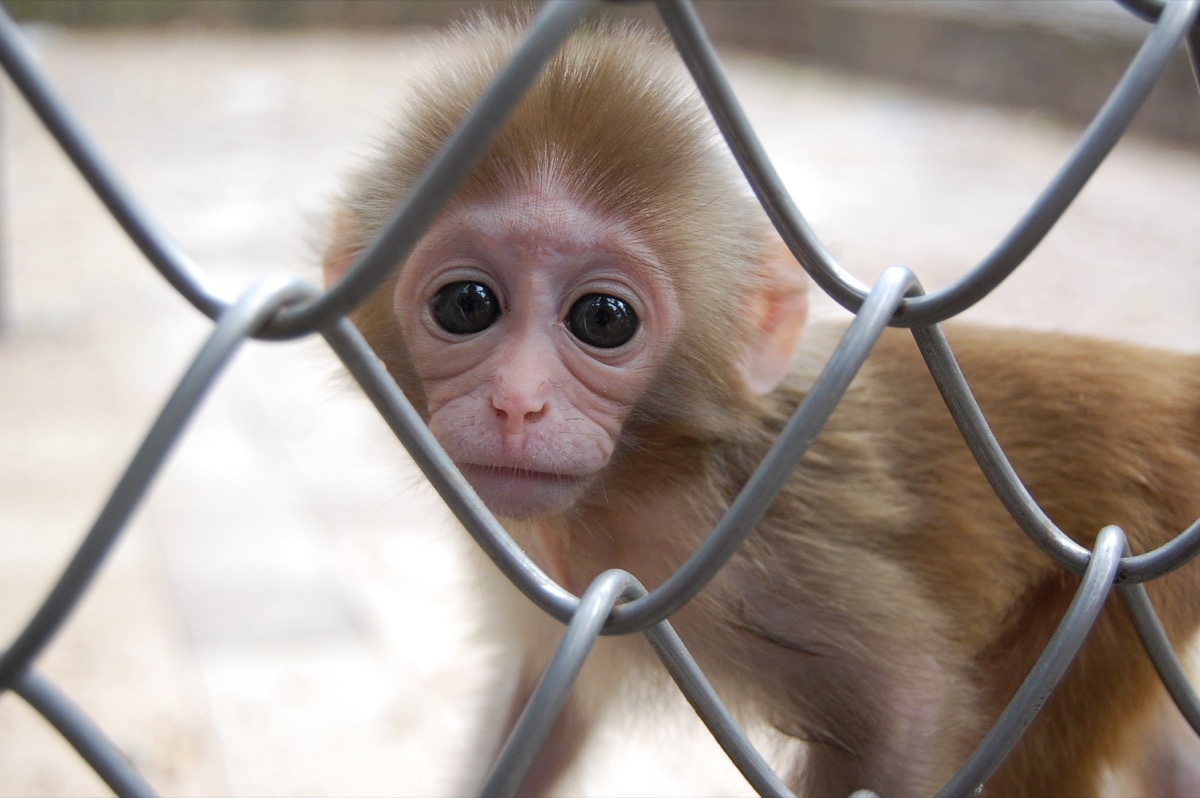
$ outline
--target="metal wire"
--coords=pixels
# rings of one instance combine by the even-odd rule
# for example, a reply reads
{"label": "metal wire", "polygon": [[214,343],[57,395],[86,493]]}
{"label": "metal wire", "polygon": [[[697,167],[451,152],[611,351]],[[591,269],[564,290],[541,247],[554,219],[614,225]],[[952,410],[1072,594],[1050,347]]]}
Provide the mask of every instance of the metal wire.
{"label": "metal wire", "polygon": [[822,288],[857,316],[822,373],[746,486],[694,556],[651,593],[624,571],[606,571],[578,598],[552,580],[521,550],[474,493],[346,316],[403,259],[462,180],[545,63],[590,9],[589,3],[552,0],[535,16],[526,39],[374,241],[337,285],[324,294],[295,277],[272,278],[252,287],[234,302],[221,299],[208,285],[207,278],[129,193],[30,58],[14,23],[0,7],[0,65],[108,209],[156,270],[184,297],[216,323],[211,336],[184,375],[53,589],[7,649],[0,650],[0,691],[13,690],[50,721],[119,795],[153,795],[153,790],[75,706],[31,670],[35,660],[83,595],[176,441],[242,343],[251,338],[278,339],[320,332],[469,533],[516,586],[544,611],[568,624],[563,641],[487,779],[486,794],[512,795],[552,725],[599,634],[644,633],[685,696],[751,785],[764,796],[791,793],[754,748],[666,620],[701,590],[749,536],[836,406],[887,325],[908,326],[958,427],[997,495],[1023,530],[1058,564],[1084,577],[1077,595],[1037,663],[982,743],[939,795],[968,795],[986,781],[1016,744],[1068,667],[1115,584],[1166,687],[1191,725],[1200,732],[1200,702],[1187,680],[1142,585],[1194,559],[1200,549],[1200,520],[1156,551],[1130,556],[1121,529],[1102,529],[1092,552],[1075,543],[1053,524],[1024,488],[987,425],[937,324],[969,307],[1000,284],[1040,242],[1119,140],[1181,41],[1197,65],[1199,0],[1120,0],[1155,23],[1144,44],[1058,174],[993,252],[957,283],[927,296],[910,269],[895,265],[869,290],[834,260],[791,200],[748,124],[691,5],[684,0],[658,0],[660,14],[742,170],[782,237]]}
{"label": "metal wire", "polygon": [[607,630],[611,633],[639,631],[673,614],[702,589],[751,533],[817,436],[886,327],[888,320],[907,291],[915,285],[915,278],[906,267],[894,266],[881,276],[814,385],[746,485],[697,552],[661,585],[647,596],[613,610]]}
{"label": "metal wire", "polygon": [[118,795],[147,798],[157,795],[153,789],[132,766],[120,751],[107,737],[72,701],[49,682],[32,671],[25,671],[16,681],[11,689],[43,716],[74,748],[103,781]]}
{"label": "metal wire", "polygon": [[39,69],[22,41],[16,25],[0,4],[0,62],[10,79],[118,223],[151,263],[178,292],[209,318],[215,318],[225,305],[205,283],[205,276],[132,195],[85,132],[81,124],[73,118]]}
{"label": "metal wire", "polygon": [[[1153,31],[1063,167],[1023,217],[994,251],[964,277],[935,293],[906,300],[897,311],[893,323],[907,327],[941,322],[971,307],[989,293],[1016,269],[1051,229],[1120,138],[1167,65],[1169,58],[1194,24],[1200,4],[1195,0],[1168,3]],[[857,312],[865,300],[866,288],[834,260],[792,201],[756,137],[722,71],[715,52],[690,4],[684,0],[658,0],[659,10],[681,54],[746,177],[781,236],[820,287],[846,309]]]}
{"label": "metal wire", "polygon": [[316,293],[314,289],[297,278],[269,278],[248,291],[243,299],[219,315],[213,332],[154,423],[94,523],[56,584],[22,632],[0,658],[0,690],[9,688],[17,676],[24,671],[57,631],[92,579],[185,426],[196,413],[202,400],[238,346],[257,331],[284,306]]}
{"label": "metal wire", "polygon": [[535,17],[522,44],[444,145],[390,220],[338,283],[314,303],[281,313],[273,323],[271,330],[284,335],[303,334],[349,312],[366,298],[407,255],[436,214],[448,201],[483,153],[488,143],[549,59],[594,5],[593,0],[549,0]]}
{"label": "metal wire", "polygon": [[938,798],[955,798],[969,795],[984,784],[1015,746],[1070,665],[1096,620],[1113,585],[1122,552],[1125,548],[1125,534],[1118,528],[1110,525],[1100,532],[1081,585],[1063,619],[1031,671],[997,721],[967,762],[938,794]]}
{"label": "metal wire", "polygon": [[621,570],[609,570],[597,577],[586,591],[549,666],[525,707],[484,783],[481,795],[512,796],[518,791],[521,781],[564,707],[572,687],[600,633],[607,617],[620,599],[636,595],[639,585],[631,575]]}

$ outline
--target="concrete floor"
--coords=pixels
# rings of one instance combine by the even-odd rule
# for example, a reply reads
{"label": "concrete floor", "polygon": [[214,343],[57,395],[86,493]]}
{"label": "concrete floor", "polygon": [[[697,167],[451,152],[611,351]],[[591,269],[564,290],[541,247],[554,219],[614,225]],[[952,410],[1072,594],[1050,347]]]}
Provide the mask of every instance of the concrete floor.
{"label": "concrete floor", "polygon": [[[483,558],[467,547],[383,425],[347,384],[321,341],[249,345],[217,386],[69,624],[37,664],[112,736],[158,790],[168,795],[433,795],[449,791],[489,655],[471,642],[470,577]],[[72,108],[143,202],[230,297],[264,274],[283,271],[315,276],[321,219],[340,177],[380,126],[414,51],[409,35],[322,32],[268,35],[183,28],[143,34],[31,30],[39,58]],[[11,640],[52,583],[210,326],[159,278],[128,243],[6,82],[0,79],[3,329],[0,333],[0,640]],[[947,103],[909,91],[744,55],[731,60],[734,82],[801,208],[845,266],[866,281],[894,261],[911,265],[931,290],[968,270],[1007,231],[1064,158],[1079,132],[1046,115]],[[1026,266],[967,316],[985,322],[1084,332],[1200,351],[1200,253],[1195,237],[1200,151],[1131,140],[1124,143]],[[567,789],[588,794],[703,794],[747,792],[685,714],[644,710],[631,712]],[[105,788],[31,710],[11,694],[0,697],[0,796],[98,794]],[[662,744],[664,726],[686,742]]]}

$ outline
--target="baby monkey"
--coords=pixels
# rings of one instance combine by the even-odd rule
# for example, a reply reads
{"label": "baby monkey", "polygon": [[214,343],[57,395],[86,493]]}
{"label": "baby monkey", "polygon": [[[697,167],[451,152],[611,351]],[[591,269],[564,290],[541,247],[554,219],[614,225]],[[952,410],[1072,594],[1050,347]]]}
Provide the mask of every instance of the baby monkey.
{"label": "baby monkey", "polygon": [[[842,331],[808,323],[804,273],[785,251],[745,186],[695,91],[680,77],[673,50],[656,33],[617,23],[596,23],[576,34],[552,61],[409,257],[353,318],[474,489],[545,572],[577,595],[606,568],[626,568],[650,589],[661,583],[699,546],[802,400]],[[864,787],[886,796],[932,795],[961,766],[1029,672],[1079,585],[1023,535],[990,489],[947,413],[908,331],[890,329],[756,531],[710,585],[671,621],[726,701],[806,744],[787,778],[801,796],[844,796]],[[1056,523],[1089,549],[1103,525],[1119,524],[1136,554],[1165,543],[1200,515],[1200,359],[1068,337],[950,328],[953,348],[994,432],[1036,500]],[[1059,688],[984,792],[997,796],[1089,796],[1099,791],[1103,768],[1131,749],[1163,690],[1123,608],[1112,601]],[[444,35],[397,128],[345,192],[324,266],[327,283],[336,282],[384,222],[520,40],[520,26],[482,19]],[[637,637],[605,641],[617,665],[587,668],[521,792],[545,792],[569,763],[606,695],[652,656]],[[553,651],[562,627],[513,594],[497,572],[494,611],[521,651],[520,675],[502,724],[511,724]],[[1188,640],[1200,615],[1200,566],[1189,566],[1148,585],[1159,615],[1177,646]]]}

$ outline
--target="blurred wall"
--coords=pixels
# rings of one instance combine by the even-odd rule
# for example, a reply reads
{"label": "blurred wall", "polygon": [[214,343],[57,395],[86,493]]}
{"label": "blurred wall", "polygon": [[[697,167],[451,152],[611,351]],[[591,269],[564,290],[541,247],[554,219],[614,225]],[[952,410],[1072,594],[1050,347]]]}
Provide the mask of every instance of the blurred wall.
{"label": "blurred wall", "polygon": [[[1004,0],[808,0],[696,0],[697,8],[717,42],[913,85],[979,103],[1046,110],[1078,123],[1092,119],[1150,28],[1113,0]],[[439,25],[482,7],[503,8],[513,4],[499,0],[340,0],[12,0],[4,4],[17,18],[75,26],[193,24],[287,28],[301,26]],[[1134,125],[1137,131],[1194,146],[1200,143],[1200,103],[1188,58],[1181,51]],[[629,3],[620,12],[653,18],[652,3]]]}

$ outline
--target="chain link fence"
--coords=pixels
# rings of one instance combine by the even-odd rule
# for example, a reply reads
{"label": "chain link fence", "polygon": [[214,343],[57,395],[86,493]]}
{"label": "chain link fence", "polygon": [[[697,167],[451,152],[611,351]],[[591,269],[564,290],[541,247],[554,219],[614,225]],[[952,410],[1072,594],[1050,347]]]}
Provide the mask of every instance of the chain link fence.
{"label": "chain link fence", "polygon": [[[29,56],[14,23],[0,11],[0,61],[9,77],[132,241],[177,292],[214,323],[211,335],[149,430],[89,532],[34,615],[0,655],[0,690],[12,690],[45,717],[118,795],[152,795],[154,791],[94,724],[32,667],[84,594],[187,424],[242,344],[252,339],[276,341],[319,335],[327,341],[459,520],[483,550],[533,603],[568,625],[561,647],[484,786],[485,794],[510,794],[521,781],[522,765],[545,737],[598,635],[645,633],[694,708],[751,785],[762,794],[789,794],[733,720],[666,620],[698,593],[746,537],[777,491],[765,477],[752,480],[700,550],[662,587],[647,593],[628,572],[607,572],[578,599],[544,578],[481,504],[346,318],[418,239],[438,208],[449,199],[540,68],[589,11],[591,3],[556,0],[542,7],[520,49],[428,169],[418,187],[343,281],[325,293],[294,276],[263,280],[232,301],[221,297],[206,276],[123,187]],[[1146,597],[1143,584],[1188,563],[1200,548],[1200,520],[1157,551],[1127,557],[1123,531],[1106,527],[1091,552],[1070,541],[1037,507],[996,445],[937,326],[988,296],[1034,250],[1115,146],[1176,49],[1187,44],[1194,66],[1200,65],[1199,0],[1168,3],[1128,2],[1129,9],[1155,22],[1143,46],[1061,169],[1006,237],[968,275],[927,295],[910,269],[891,267],[872,287],[859,283],[834,260],[791,201],[747,120],[689,3],[664,0],[657,7],[679,51],[756,193],[780,234],[827,295],[856,314],[838,350],[756,474],[790,474],[888,325],[909,326],[968,445],[1000,499],[1028,535],[1063,568],[1084,576],[1077,596],[1035,668],[983,742],[941,794],[968,795],[997,768],[1069,665],[1115,585],[1173,699],[1194,729],[1200,729],[1200,706]]]}

